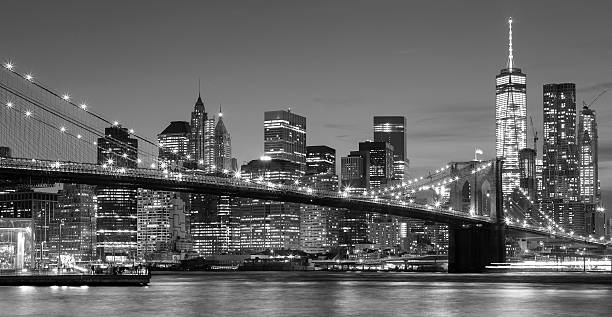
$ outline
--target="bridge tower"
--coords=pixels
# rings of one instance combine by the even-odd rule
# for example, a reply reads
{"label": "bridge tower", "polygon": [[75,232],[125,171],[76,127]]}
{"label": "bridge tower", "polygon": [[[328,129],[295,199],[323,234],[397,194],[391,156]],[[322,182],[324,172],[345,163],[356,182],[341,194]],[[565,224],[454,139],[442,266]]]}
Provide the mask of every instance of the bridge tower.
{"label": "bridge tower", "polygon": [[475,215],[491,217],[494,221],[489,224],[468,224],[459,222],[449,223],[449,251],[448,255],[449,265],[449,273],[474,273],[483,272],[487,264],[505,261],[505,230],[503,204],[502,175],[502,168],[503,160],[499,157],[488,172],[479,174],[469,175],[451,189],[451,205],[458,210],[466,210]]}

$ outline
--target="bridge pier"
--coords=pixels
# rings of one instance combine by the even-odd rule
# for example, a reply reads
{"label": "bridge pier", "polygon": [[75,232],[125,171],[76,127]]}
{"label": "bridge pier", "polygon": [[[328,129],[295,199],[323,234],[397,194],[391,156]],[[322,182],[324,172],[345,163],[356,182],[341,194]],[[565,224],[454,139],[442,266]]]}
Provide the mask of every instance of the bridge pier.
{"label": "bridge pier", "polygon": [[505,262],[505,230],[503,225],[497,224],[489,225],[457,225],[449,226],[449,238],[448,269],[449,273],[480,273],[484,271],[486,265],[496,262]]}

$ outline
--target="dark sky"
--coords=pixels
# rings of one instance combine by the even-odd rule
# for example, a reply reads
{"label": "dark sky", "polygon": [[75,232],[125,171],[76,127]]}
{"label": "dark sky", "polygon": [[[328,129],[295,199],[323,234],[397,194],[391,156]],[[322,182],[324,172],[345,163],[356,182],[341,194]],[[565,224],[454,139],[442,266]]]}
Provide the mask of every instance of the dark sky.
{"label": "dark sky", "polygon": [[[494,156],[494,77],[507,63],[507,16],[514,19],[515,65],[524,69],[528,81],[528,111],[541,131],[542,84],[552,82],[575,82],[578,88],[577,101],[590,100],[601,90],[612,87],[612,1],[293,1],[278,1],[5,1],[0,12],[0,58],[13,60],[20,71],[31,71],[41,81],[80,100],[86,99],[91,108],[152,138],[171,120],[187,120],[196,98],[199,76],[209,112],[216,112],[219,102],[223,104],[226,124],[232,134],[234,154],[241,162],[259,157],[263,150],[263,111],[288,108],[308,118],[308,144],[328,144],[336,148],[340,157],[357,147],[357,142],[372,138],[372,115],[405,115],[407,119],[407,147],[413,174],[443,165],[450,160],[471,160],[475,146],[482,148],[488,157]],[[612,191],[612,91],[599,100],[596,107],[600,129],[600,160],[602,187]]]}

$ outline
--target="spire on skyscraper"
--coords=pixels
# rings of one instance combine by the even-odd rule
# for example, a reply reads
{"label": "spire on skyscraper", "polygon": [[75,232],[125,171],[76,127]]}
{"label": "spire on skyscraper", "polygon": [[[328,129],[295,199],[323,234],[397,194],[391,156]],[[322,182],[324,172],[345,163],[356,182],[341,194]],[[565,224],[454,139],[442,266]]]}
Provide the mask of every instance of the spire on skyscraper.
{"label": "spire on skyscraper", "polygon": [[512,35],[512,18],[510,17],[508,21],[509,29],[509,50],[508,63],[508,67],[509,69],[513,68],[513,54]]}

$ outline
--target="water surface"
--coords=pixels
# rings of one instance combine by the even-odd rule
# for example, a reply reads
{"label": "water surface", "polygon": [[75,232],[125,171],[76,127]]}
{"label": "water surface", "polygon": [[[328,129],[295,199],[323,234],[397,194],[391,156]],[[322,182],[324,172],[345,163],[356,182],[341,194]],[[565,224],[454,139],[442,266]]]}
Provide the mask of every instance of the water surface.
{"label": "water surface", "polygon": [[149,287],[0,287],[0,315],[7,316],[222,316],[448,316],[608,316],[612,313],[612,286],[580,284],[472,283],[468,275],[463,283],[415,281],[410,277],[417,273],[340,273],[318,272],[234,272],[161,275],[153,276]]}

